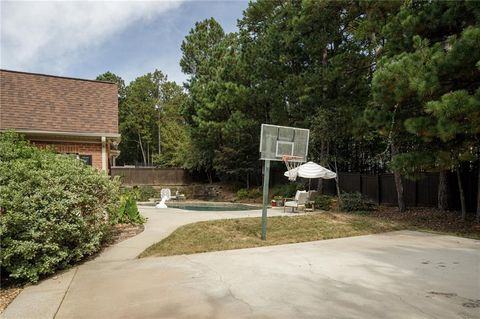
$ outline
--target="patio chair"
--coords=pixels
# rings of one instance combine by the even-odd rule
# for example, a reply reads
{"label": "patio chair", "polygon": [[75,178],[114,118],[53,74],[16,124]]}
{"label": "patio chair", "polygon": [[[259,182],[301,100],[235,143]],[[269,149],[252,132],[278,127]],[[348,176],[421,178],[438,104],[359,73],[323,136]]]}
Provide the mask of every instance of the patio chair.
{"label": "patio chair", "polygon": [[183,194],[182,194],[177,190],[175,194],[176,201],[177,200],[186,200],[186,196]]}
{"label": "patio chair", "polygon": [[291,207],[292,209],[292,213],[296,211],[295,210],[299,211],[297,210],[302,207],[305,209],[305,205],[308,199],[308,192],[304,191],[297,191],[295,197],[296,198],[287,198],[285,199],[284,208],[284,213],[287,207]]}

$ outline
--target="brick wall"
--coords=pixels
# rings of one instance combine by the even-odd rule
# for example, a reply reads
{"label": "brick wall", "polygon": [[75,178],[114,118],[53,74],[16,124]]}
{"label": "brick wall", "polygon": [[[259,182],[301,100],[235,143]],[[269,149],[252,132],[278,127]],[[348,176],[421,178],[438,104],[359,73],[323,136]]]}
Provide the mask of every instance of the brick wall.
{"label": "brick wall", "polygon": [[32,143],[41,148],[52,147],[59,153],[77,153],[80,155],[92,155],[92,166],[100,170],[102,169],[102,148],[101,143],[80,143],[58,142],[46,142],[32,141]]}

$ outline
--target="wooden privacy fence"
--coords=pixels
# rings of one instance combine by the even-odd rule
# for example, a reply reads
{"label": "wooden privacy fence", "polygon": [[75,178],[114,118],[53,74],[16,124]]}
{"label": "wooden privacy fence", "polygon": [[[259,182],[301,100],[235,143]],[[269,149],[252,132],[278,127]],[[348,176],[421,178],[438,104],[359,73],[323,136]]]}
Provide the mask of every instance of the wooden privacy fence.
{"label": "wooden privacy fence", "polygon": [[[339,173],[339,185],[341,191],[350,192],[359,192],[367,198],[379,204],[390,205],[397,205],[397,194],[393,174],[368,175],[364,175],[356,173]],[[424,179],[414,181],[403,179],[405,201],[407,206],[419,206],[432,207],[437,205],[438,179],[438,174],[428,174]],[[326,180],[324,183],[324,194],[336,195],[335,180]]]}
{"label": "wooden privacy fence", "polygon": [[[339,186],[341,191],[348,192],[359,192],[367,198],[379,204],[388,205],[397,205],[397,194],[393,174],[365,175],[358,173],[339,173]],[[436,207],[438,194],[438,181],[439,177],[437,173],[429,173],[424,175],[422,179],[413,180],[403,179],[404,195],[406,205],[412,207]],[[476,207],[477,186],[476,173],[472,171],[472,174],[462,174],[462,181],[466,201],[467,211],[475,211]],[[455,173],[449,173],[447,176],[447,196],[448,208],[457,210],[460,209],[459,194]],[[323,193],[329,195],[336,195],[336,191],[335,180],[323,180]],[[311,184],[316,186],[316,182]]]}
{"label": "wooden privacy fence", "polygon": [[112,177],[116,176],[120,176],[123,184],[131,186],[138,185],[149,185],[153,186],[158,185],[186,185],[189,181],[189,176],[185,169],[179,168],[166,168],[144,167],[111,167],[111,173]]}

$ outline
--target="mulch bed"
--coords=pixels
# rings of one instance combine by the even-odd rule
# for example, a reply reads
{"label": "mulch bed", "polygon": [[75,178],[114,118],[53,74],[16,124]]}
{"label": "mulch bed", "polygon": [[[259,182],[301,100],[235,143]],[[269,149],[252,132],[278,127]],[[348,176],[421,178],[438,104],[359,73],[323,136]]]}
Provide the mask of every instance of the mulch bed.
{"label": "mulch bed", "polygon": [[135,236],[140,233],[144,231],[144,225],[122,224],[113,225],[112,232],[109,239],[106,244],[108,246],[118,243],[131,237]]}
{"label": "mulch bed", "polygon": [[2,313],[11,302],[23,289],[24,288],[18,287],[12,287],[4,289],[0,289],[0,313]]}
{"label": "mulch bed", "polygon": [[433,208],[408,208],[405,212],[401,212],[395,207],[387,207],[381,206],[369,215],[393,221],[403,223],[410,228],[429,231],[449,233],[476,239],[480,239],[480,224],[473,221],[471,216],[469,216],[469,220],[463,221],[459,212],[449,211],[443,211]]}
{"label": "mulch bed", "polygon": [[[119,224],[112,227],[112,232],[108,240],[105,244],[104,248],[113,245],[129,238],[135,236],[140,233],[144,230],[144,225]],[[23,289],[23,286],[10,286],[8,282],[4,281],[2,283],[2,287],[0,287],[0,315]],[[98,255],[98,253],[93,256],[83,261],[83,262],[89,260],[93,257]]]}

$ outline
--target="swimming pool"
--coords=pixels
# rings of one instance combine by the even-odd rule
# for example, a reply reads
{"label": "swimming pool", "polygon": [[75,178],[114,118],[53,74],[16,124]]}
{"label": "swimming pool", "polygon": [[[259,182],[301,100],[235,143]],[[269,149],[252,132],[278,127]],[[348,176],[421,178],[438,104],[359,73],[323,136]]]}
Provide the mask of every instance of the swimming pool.
{"label": "swimming pool", "polygon": [[[260,206],[251,205],[235,203],[226,203],[204,202],[206,203],[198,202],[170,202],[172,201],[166,203],[168,208],[175,208],[187,210],[198,211],[237,211],[254,210],[258,210],[263,208]],[[156,204],[150,204],[154,206]]]}

